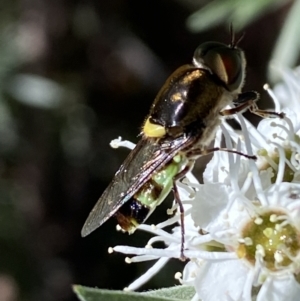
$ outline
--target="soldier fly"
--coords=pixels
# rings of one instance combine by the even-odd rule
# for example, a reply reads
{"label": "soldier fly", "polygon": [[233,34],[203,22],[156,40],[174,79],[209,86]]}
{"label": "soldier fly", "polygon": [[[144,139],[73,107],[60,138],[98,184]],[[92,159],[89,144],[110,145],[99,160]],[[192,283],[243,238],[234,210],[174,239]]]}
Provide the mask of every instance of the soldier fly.
{"label": "soldier fly", "polygon": [[[244,82],[246,63],[244,52],[237,45],[240,39],[235,43],[233,33],[230,45],[217,42],[207,42],[202,44],[195,50],[192,63],[181,66],[168,78],[158,93],[142,126],[141,139],[130,153],[90,213],[81,232],[82,236],[86,236],[100,226],[112,216],[116,217],[119,224],[123,230],[129,233],[133,233],[137,226],[145,221],[157,206],[165,199],[172,189],[181,213],[182,241],[181,258],[183,259],[184,238],[183,207],[177,190],[176,181],[184,177],[186,173],[192,169],[195,161],[199,157],[220,148],[208,149],[209,144],[213,139],[216,130],[221,121],[221,116],[228,116],[250,109],[259,115],[263,115],[262,111],[257,110],[255,103],[259,95],[254,91],[241,93]],[[237,153],[251,159],[255,159],[255,156],[248,156],[232,150],[225,151]],[[223,109],[230,104],[236,107],[229,109]]]}

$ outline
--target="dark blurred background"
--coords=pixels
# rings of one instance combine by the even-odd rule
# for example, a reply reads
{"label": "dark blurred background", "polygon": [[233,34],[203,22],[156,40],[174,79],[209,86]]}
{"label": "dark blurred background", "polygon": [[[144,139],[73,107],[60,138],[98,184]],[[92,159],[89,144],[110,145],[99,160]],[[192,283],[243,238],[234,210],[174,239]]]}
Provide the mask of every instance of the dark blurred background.
{"label": "dark blurred background", "polygon": [[[126,265],[123,254],[107,254],[108,247],[123,244],[144,246],[150,236],[145,233],[138,232],[130,236],[115,231],[116,221],[111,219],[87,238],[81,238],[80,230],[89,212],[128,153],[125,149],[112,150],[108,143],[119,136],[136,143],[140,127],[156,94],[168,75],[179,66],[190,62],[195,48],[204,41],[213,40],[229,43],[230,39],[228,23],[235,21],[218,22],[218,12],[215,16],[215,26],[200,32],[190,31],[186,24],[188,16],[211,1],[157,0],[112,0],[108,1],[90,0],[83,1],[73,0],[2,0],[0,6],[0,223],[0,301],[28,300],[59,301],[77,300],[71,290],[71,284],[80,284],[99,288],[121,289],[146,270],[150,263]],[[247,33],[240,45],[245,51],[248,63],[245,90],[253,89],[262,93],[261,108],[272,104],[261,86],[266,82],[267,66],[273,47],[292,2],[287,1],[282,7],[261,13],[241,30]],[[174,259],[165,269],[142,289],[175,285],[174,273],[182,270],[182,264]],[[170,207],[171,202],[167,202],[156,210],[149,223],[159,222],[166,218],[166,208]],[[196,173],[200,174],[204,163],[198,163]]]}

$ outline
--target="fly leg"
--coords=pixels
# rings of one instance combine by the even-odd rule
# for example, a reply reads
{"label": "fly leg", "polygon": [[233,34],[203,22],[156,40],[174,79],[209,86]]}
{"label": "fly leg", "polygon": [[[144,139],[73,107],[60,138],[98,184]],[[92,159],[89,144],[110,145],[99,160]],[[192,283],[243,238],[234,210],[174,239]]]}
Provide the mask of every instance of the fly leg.
{"label": "fly leg", "polygon": [[253,91],[250,91],[239,94],[237,99],[236,99],[232,102],[237,106],[231,109],[227,109],[220,112],[220,116],[221,115],[225,117],[229,117],[237,113],[242,113],[247,110],[249,109],[250,112],[259,116],[263,118],[272,117],[270,118],[277,117],[283,119],[285,115],[281,112],[282,113],[278,113],[273,111],[264,110],[260,110],[257,106],[256,102],[259,98],[259,94],[257,92]]}
{"label": "fly leg", "polygon": [[259,109],[256,103],[254,103],[248,107],[250,112],[259,116],[263,118],[269,118],[280,117],[278,118],[282,119],[286,116],[285,115],[283,112],[279,113],[273,111],[263,110]]}
{"label": "fly leg", "polygon": [[177,174],[173,179],[173,191],[175,200],[179,207],[180,214],[181,230],[181,243],[180,260],[184,261],[187,259],[184,254],[184,245],[185,241],[184,234],[185,236],[184,217],[184,209],[179,193],[176,183],[176,181],[181,179],[182,178],[193,168],[194,164],[194,160],[191,160],[185,167],[182,171]]}
{"label": "fly leg", "polygon": [[240,152],[236,150],[228,149],[226,148],[216,147],[210,149],[196,148],[191,150],[186,153],[187,158],[196,158],[203,155],[207,155],[213,152],[218,151],[224,151],[230,153],[238,154],[239,155],[247,158],[248,159],[256,160],[258,158],[254,155],[248,155],[244,153]]}
{"label": "fly leg", "polygon": [[238,151],[225,148],[215,147],[216,148],[206,149],[196,148],[187,152],[185,155],[189,160],[189,162],[182,171],[177,174],[173,179],[173,191],[175,200],[178,205],[180,213],[181,231],[181,246],[180,259],[185,262],[186,258],[184,254],[185,235],[184,216],[184,209],[179,193],[176,183],[176,181],[181,179],[193,168],[194,164],[196,158],[202,155],[206,155],[216,151],[224,151],[237,154],[246,157],[246,158],[255,160],[258,158],[255,156],[251,156]]}

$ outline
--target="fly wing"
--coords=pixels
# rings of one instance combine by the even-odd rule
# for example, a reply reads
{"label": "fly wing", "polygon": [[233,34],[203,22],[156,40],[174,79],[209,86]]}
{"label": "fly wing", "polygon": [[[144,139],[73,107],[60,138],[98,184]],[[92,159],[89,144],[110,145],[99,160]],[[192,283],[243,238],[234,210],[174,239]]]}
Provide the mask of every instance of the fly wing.
{"label": "fly wing", "polygon": [[169,161],[181,150],[192,142],[193,138],[186,136],[182,136],[175,139],[168,140],[164,139],[159,140],[146,138],[140,140],[134,149],[130,153],[120,168],[116,173],[112,181],[103,193],[90,213],[82,229],[81,234],[83,237],[89,234],[104,223],[108,219],[127,201],[148,181],[155,171],[160,169]]}

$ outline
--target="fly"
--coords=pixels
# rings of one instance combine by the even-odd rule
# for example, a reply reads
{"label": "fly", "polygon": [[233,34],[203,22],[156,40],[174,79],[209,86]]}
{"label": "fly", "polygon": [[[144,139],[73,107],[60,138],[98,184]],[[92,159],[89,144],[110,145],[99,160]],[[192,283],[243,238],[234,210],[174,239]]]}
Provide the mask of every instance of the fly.
{"label": "fly", "polygon": [[[261,116],[270,115],[280,115],[280,114],[258,110],[255,103],[259,94],[253,91],[241,93],[245,77],[246,62],[244,53],[237,45],[241,38],[235,42],[233,33],[230,45],[217,42],[207,42],[200,45],[195,51],[192,63],[181,66],[168,78],[158,93],[142,126],[141,139],[130,153],[90,213],[84,225],[81,233],[83,237],[88,235],[112,216],[116,217],[119,224],[123,230],[129,233],[133,233],[139,224],[143,223],[153,211],[166,197],[172,189],[181,213],[182,239],[181,258],[184,259],[184,232],[183,207],[177,190],[176,181],[184,177],[186,173],[192,169],[195,161],[198,157],[219,149],[207,149],[221,121],[222,116],[229,116],[248,109]],[[229,105],[234,105],[233,109],[223,109]],[[255,156],[241,155],[255,160]],[[226,150],[230,152],[241,153],[231,150]]]}

